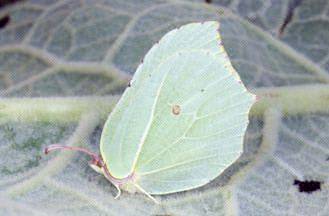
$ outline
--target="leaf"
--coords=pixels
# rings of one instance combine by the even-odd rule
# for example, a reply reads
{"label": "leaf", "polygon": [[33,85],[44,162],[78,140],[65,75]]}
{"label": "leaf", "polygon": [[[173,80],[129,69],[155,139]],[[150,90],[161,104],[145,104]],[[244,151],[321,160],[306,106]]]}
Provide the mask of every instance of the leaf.
{"label": "leaf", "polygon": [[[327,56],[329,49],[328,35],[329,23],[328,15],[326,8],[328,1],[324,0],[316,0],[312,1],[302,0],[278,1],[240,0],[242,1],[218,1],[214,0],[213,4],[227,7],[229,8],[242,17],[250,21],[257,26],[293,47],[299,52],[310,58],[313,61],[326,70],[329,70],[329,64]],[[280,27],[282,26],[288,13],[292,5],[296,6],[293,11],[292,19],[287,25],[283,34],[279,36]]]}
{"label": "leaf", "polygon": [[[0,11],[0,17],[9,14],[11,20],[0,32],[0,124],[0,214],[9,215],[119,215],[185,215],[189,213],[193,215],[325,215],[328,210],[328,148],[328,91],[327,42],[328,34],[326,30],[327,16],[322,10],[324,6],[320,0],[302,3],[296,10],[294,18],[288,25],[282,39],[275,36],[285,14],[286,2],[272,1],[233,1],[222,1],[222,6],[195,1],[172,0],[140,1],[40,1],[34,0],[6,7]],[[248,88],[262,98],[254,107],[245,139],[243,156],[214,181],[202,188],[186,192],[163,196],[161,206],[155,205],[142,195],[130,195],[125,192],[119,200],[114,200],[115,188],[88,166],[88,158],[81,155],[67,152],[59,152],[46,157],[41,152],[48,143],[60,142],[70,145],[81,145],[98,152],[101,127],[115,100],[127,85],[128,81],[148,49],[168,31],[189,22],[220,19],[223,42],[235,68]],[[312,180],[321,182],[321,189],[310,193],[300,192],[294,183],[296,179],[300,181]],[[247,20],[257,20],[253,24]]]}
{"label": "leaf", "polygon": [[[327,57],[329,52],[329,40],[327,36],[329,33],[329,19],[328,14],[325,10],[325,6],[329,5],[327,1],[319,0],[309,2],[311,1],[303,1],[297,9],[296,9],[294,18],[291,23],[287,29],[286,33],[283,35],[282,40],[289,44],[297,50],[307,56],[316,63],[323,68],[328,71],[329,69],[329,61]],[[319,28],[322,31],[318,31]]]}

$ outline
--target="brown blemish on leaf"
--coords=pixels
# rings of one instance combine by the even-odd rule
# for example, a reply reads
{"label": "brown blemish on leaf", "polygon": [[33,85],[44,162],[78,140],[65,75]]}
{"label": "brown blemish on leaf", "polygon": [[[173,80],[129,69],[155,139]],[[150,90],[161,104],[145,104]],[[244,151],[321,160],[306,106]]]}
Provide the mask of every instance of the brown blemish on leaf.
{"label": "brown blemish on leaf", "polygon": [[181,109],[179,105],[174,105],[172,108],[172,113],[175,115],[179,115],[181,111]]}

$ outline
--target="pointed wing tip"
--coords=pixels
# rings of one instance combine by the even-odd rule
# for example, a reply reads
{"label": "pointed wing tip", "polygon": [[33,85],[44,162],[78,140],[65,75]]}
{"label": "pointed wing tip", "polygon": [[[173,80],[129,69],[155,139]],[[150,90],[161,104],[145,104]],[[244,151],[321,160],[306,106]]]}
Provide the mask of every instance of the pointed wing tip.
{"label": "pointed wing tip", "polygon": [[[229,63],[229,67],[231,70],[233,76],[235,76],[238,82],[243,85],[243,86],[247,91],[247,92],[251,97],[251,104],[253,104],[259,101],[259,96],[256,95],[248,90],[242,81],[239,74],[236,71],[233,67],[226,51],[223,45],[221,44],[220,43],[220,47],[227,56]],[[197,24],[207,26],[213,26],[216,31],[216,33],[218,36],[218,40],[221,41],[219,29],[220,29],[220,22],[213,20],[208,21],[195,23],[186,24],[188,25],[193,24]]]}

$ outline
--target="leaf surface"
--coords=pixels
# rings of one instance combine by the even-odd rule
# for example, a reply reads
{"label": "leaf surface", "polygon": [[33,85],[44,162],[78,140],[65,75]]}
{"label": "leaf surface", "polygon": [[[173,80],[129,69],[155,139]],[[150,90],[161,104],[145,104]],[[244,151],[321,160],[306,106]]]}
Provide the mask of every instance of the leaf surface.
{"label": "leaf surface", "polygon": [[[278,14],[285,15],[286,1],[264,1],[256,6],[250,1],[222,1],[221,7],[215,4],[205,4],[200,1],[165,0],[153,1],[94,1],[41,1],[33,0],[1,9],[0,16],[9,15],[11,20],[0,32],[0,124],[0,214],[9,215],[155,215],[159,214],[184,215],[271,215],[325,215],[328,211],[328,151],[329,147],[327,131],[328,111],[324,106],[328,95],[327,38],[327,14],[324,10],[328,2],[313,1],[310,6],[307,0],[297,8],[294,18],[280,39],[275,35],[283,19]],[[107,115],[97,116],[102,112],[108,113],[114,104],[112,94],[120,95],[145,54],[166,32],[185,23],[220,19],[223,44],[234,66],[249,90],[264,97],[253,109],[244,143],[244,151],[241,158],[215,180],[201,188],[187,192],[158,197],[163,203],[158,207],[141,195],[130,195],[125,192],[119,200],[112,199],[116,189],[88,166],[88,158],[82,155],[60,152],[44,157],[41,151],[47,144],[57,142],[88,147],[98,152],[101,128]],[[321,189],[308,193],[300,192],[298,186],[293,184],[296,179],[301,181],[313,180],[322,182]],[[36,95],[42,97],[43,110],[31,109]],[[310,93],[315,96],[313,106],[304,106],[311,98],[302,96]],[[263,21],[251,23],[248,13]],[[12,106],[12,96],[22,99],[13,101],[20,106]],[[72,96],[81,96],[78,103]],[[76,110],[72,102],[80,104]],[[218,11],[223,11],[222,15],[218,18]],[[307,31],[311,25],[313,31]],[[56,101],[53,96],[60,97]]]}

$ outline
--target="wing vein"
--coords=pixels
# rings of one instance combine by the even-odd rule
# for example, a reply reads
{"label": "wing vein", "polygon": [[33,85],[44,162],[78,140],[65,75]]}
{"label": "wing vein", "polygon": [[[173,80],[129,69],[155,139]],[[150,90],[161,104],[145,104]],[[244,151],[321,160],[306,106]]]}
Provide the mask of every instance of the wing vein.
{"label": "wing vein", "polygon": [[224,130],[220,131],[217,133],[213,134],[209,136],[197,137],[186,137],[186,135],[189,130],[193,125],[193,124],[188,128],[187,129],[185,133],[180,137],[172,143],[163,149],[158,153],[145,162],[144,161],[144,166],[148,164],[157,158],[161,155],[163,154],[173,147],[174,147],[174,145],[180,141],[185,139],[186,140],[196,140],[210,138],[210,137],[218,135],[225,132],[226,131],[232,129],[241,125],[241,123],[237,124],[227,128]]}
{"label": "wing vein", "polygon": [[169,71],[167,71],[167,72],[163,77],[159,86],[156,93],[156,98],[155,96],[154,102],[152,106],[151,115],[146,127],[143,133],[143,135],[139,144],[139,146],[135,156],[131,172],[135,169],[136,164],[147,136],[151,127],[153,120],[155,116],[155,111],[156,107],[160,94],[161,90],[166,79],[168,75]]}
{"label": "wing vein", "polygon": [[[227,79],[231,77],[230,75],[226,76],[222,78],[210,83],[202,89],[206,90],[214,85],[221,83],[221,82],[226,80]],[[184,106],[189,103],[197,97],[201,95],[200,94],[198,91],[197,93],[193,95],[187,100],[183,102],[182,106]],[[230,86],[222,90],[222,92],[226,92],[224,91],[230,88]]]}
{"label": "wing vein", "polygon": [[[239,106],[240,106],[250,103],[250,101],[244,101],[241,103],[236,103],[226,107],[222,109],[220,109],[214,112],[211,112],[211,113],[200,116],[199,117],[198,115],[196,120],[200,120],[206,118],[217,115],[221,113],[223,113]],[[243,93],[239,93],[237,94],[230,96],[233,97],[241,94]]]}
{"label": "wing vein", "polygon": [[157,169],[142,173],[139,173],[140,176],[143,176],[156,173],[159,172],[166,171],[164,170],[170,169],[181,166],[198,161],[209,159],[219,156],[216,154],[214,154],[209,156],[203,157],[201,157],[196,159],[184,161],[179,163],[168,166],[161,168]]}

